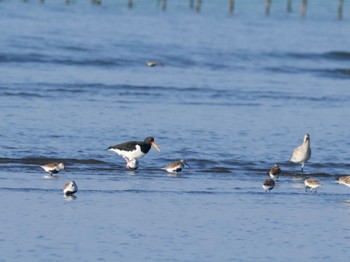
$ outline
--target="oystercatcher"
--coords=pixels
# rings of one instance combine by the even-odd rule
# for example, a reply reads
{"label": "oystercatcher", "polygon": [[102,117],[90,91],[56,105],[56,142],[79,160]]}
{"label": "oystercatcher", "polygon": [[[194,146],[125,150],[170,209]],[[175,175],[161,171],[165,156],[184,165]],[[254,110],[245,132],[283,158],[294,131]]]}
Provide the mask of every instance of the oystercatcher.
{"label": "oystercatcher", "polygon": [[303,144],[294,149],[294,150],[292,153],[290,161],[296,163],[301,163],[302,167],[301,171],[303,172],[304,164],[310,159],[311,155],[310,139],[310,135],[309,134],[305,134]]}
{"label": "oystercatcher", "polygon": [[161,168],[162,169],[168,171],[170,173],[176,173],[182,171],[182,170],[186,164],[189,168],[190,167],[186,162],[186,161],[182,159],[183,160],[176,161],[166,166]]}
{"label": "oystercatcher", "polygon": [[146,155],[148,153],[152,146],[159,152],[160,152],[160,150],[154,141],[154,137],[148,137],[143,141],[131,141],[116,145],[108,147],[108,149],[106,150],[112,151],[116,153],[124,158],[127,158],[128,160],[139,159]]}
{"label": "oystercatcher", "polygon": [[60,172],[61,170],[65,169],[65,167],[63,163],[49,163],[47,164],[41,166],[41,167],[52,176],[52,174],[56,174]]}

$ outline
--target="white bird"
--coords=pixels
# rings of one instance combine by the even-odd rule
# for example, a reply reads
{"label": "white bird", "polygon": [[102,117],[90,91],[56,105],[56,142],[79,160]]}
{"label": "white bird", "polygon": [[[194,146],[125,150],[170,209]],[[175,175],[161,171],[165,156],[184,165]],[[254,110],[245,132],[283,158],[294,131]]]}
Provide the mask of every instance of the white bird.
{"label": "white bird", "polygon": [[303,169],[306,162],[310,159],[311,155],[310,139],[310,135],[309,134],[305,134],[303,144],[294,149],[294,150],[292,153],[290,161],[296,163],[301,163],[302,168],[301,170],[303,173]]}
{"label": "white bird", "polygon": [[65,184],[64,189],[63,188],[64,195],[69,196],[70,196],[77,192],[78,191],[78,187],[75,182],[75,181],[72,180],[70,181],[69,182]]}
{"label": "white bird", "polygon": [[189,168],[190,167],[186,162],[186,161],[182,159],[183,160],[176,161],[166,166],[161,168],[162,169],[168,171],[170,173],[176,173],[182,171],[182,170],[186,164]]}
{"label": "white bird", "polygon": [[156,61],[149,61],[145,62],[146,65],[150,67],[160,66],[164,66],[163,63]]}
{"label": "white bird", "polygon": [[123,158],[126,160],[126,168],[130,170],[136,170],[138,168],[139,164],[138,160],[136,158],[130,159],[129,159],[126,157]]}
{"label": "white bird", "polygon": [[273,179],[267,178],[269,179],[265,179],[263,182],[262,186],[265,191],[266,192],[270,191],[274,188],[275,184],[275,181]]}
{"label": "white bird", "polygon": [[345,177],[340,177],[336,179],[336,183],[337,182],[340,184],[342,184],[346,186],[350,187],[350,176],[343,176]]}
{"label": "white bird", "polygon": [[312,193],[313,188],[315,192],[317,192],[317,188],[321,186],[321,185],[316,179],[310,178],[304,181],[305,188],[305,192],[307,192],[308,187]]}
{"label": "white bird", "polygon": [[61,170],[65,169],[65,167],[63,163],[50,163],[40,166],[48,173],[50,173],[50,175],[59,173]]}
{"label": "white bird", "polygon": [[270,169],[269,174],[272,179],[277,180],[278,180],[279,176],[280,176],[281,170],[279,167],[279,164],[276,163],[273,168]]}

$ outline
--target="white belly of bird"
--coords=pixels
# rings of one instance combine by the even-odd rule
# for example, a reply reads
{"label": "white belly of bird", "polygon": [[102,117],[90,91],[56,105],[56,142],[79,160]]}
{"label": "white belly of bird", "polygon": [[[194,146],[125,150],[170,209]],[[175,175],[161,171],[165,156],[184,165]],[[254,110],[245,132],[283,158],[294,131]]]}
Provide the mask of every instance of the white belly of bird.
{"label": "white belly of bird", "polygon": [[313,184],[305,183],[307,187],[312,188],[310,189],[315,189],[321,186],[318,184]]}
{"label": "white belly of bird", "polygon": [[273,189],[274,186],[270,185],[262,185],[263,189],[265,190],[269,190]]}
{"label": "white belly of bird", "polygon": [[182,169],[182,167],[180,166],[176,166],[178,167],[174,167],[166,169],[168,172],[172,173],[176,173],[181,171]]}
{"label": "white belly of bird", "polygon": [[278,179],[279,178],[279,174],[275,174],[275,176],[271,171],[269,174],[272,179]]}
{"label": "white belly of bird", "polygon": [[341,182],[343,181],[339,182],[339,184],[342,184],[349,187],[350,189],[350,184],[345,182]]}
{"label": "white belly of bird", "polygon": [[125,151],[117,149],[109,149],[112,151],[116,153],[121,156],[126,157],[131,160],[132,159],[138,159],[142,158],[145,154],[141,151],[141,147],[138,145],[136,145],[136,149],[132,151]]}
{"label": "white belly of bird", "polygon": [[136,170],[138,167],[138,163],[137,159],[133,159],[131,160],[125,160],[127,161],[126,168],[130,170]]}
{"label": "white belly of bird", "polygon": [[55,168],[43,166],[41,166],[45,171],[46,172],[50,172],[55,170]]}
{"label": "white belly of bird", "polygon": [[291,161],[295,163],[301,163],[305,162],[309,159],[311,155],[311,151],[310,148],[306,147],[301,147],[297,149],[299,150],[294,151],[294,152],[292,156]]}

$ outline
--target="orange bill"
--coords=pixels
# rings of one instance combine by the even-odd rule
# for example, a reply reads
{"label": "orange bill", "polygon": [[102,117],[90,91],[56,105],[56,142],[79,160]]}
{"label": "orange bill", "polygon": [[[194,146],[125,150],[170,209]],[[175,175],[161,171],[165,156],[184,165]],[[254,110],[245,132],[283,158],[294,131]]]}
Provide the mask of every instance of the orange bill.
{"label": "orange bill", "polygon": [[160,150],[154,141],[153,143],[152,141],[152,145],[159,153],[160,151]]}

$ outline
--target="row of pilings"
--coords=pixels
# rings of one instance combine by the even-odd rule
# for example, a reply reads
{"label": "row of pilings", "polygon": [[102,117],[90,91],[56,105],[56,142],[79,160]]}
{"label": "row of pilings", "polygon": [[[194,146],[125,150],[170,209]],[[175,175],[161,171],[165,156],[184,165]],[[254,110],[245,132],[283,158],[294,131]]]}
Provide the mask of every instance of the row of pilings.
{"label": "row of pilings", "polygon": [[[193,9],[198,13],[200,13],[202,8],[203,2],[202,0],[186,0],[189,1],[189,8]],[[245,0],[228,0],[228,11],[230,15],[234,15],[235,6],[235,2],[242,1],[247,1]],[[299,0],[297,1],[301,1],[301,17],[305,17],[307,13],[307,4],[308,0]],[[343,17],[344,0],[338,0],[338,19],[342,19]],[[265,15],[270,17],[271,10],[272,0],[265,0]],[[172,0],[157,0],[163,11],[166,11],[168,2]],[[292,0],[286,0],[286,10],[288,13],[292,12]],[[138,0],[124,0],[127,1],[127,6],[131,9],[133,8],[136,1]],[[93,5],[103,5],[103,0],[90,0]],[[65,4],[69,4],[76,0],[63,0]],[[42,4],[50,0],[39,0]],[[27,2],[30,0],[23,0],[23,2]],[[178,1],[180,0],[175,0]]]}

